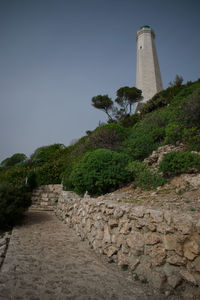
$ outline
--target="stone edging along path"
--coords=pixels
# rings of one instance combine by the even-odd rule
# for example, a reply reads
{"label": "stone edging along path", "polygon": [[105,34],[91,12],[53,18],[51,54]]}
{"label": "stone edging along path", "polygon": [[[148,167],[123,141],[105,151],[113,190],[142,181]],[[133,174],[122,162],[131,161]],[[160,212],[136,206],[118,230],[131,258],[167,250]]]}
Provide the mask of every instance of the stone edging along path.
{"label": "stone edging along path", "polygon": [[110,262],[115,262],[123,268],[129,268],[135,277],[144,282],[148,282],[152,287],[163,291],[173,290],[183,294],[186,289],[197,295],[200,295],[200,221],[193,220],[191,216],[186,214],[177,215],[170,211],[153,210],[142,206],[135,206],[129,203],[125,204],[119,203],[115,201],[104,200],[87,196],[83,198],[71,192],[62,191],[60,184],[52,186],[44,186],[36,190],[34,194],[33,203],[36,207],[52,209],[61,220],[74,228],[80,237],[87,240],[92,248],[98,253],[106,255]]}
{"label": "stone edging along path", "polygon": [[[73,229],[68,227],[55,216],[53,212],[45,211],[36,211],[31,208],[26,214],[24,221],[22,225],[14,228],[12,234],[6,256],[0,272],[0,299],[3,300],[161,300],[165,299],[165,295],[161,295],[147,285],[133,279],[128,273],[121,270],[114,264],[108,264],[106,257],[96,254],[93,250],[88,247],[87,241],[83,241],[78,237]],[[180,298],[172,296],[167,300],[180,300]]]}

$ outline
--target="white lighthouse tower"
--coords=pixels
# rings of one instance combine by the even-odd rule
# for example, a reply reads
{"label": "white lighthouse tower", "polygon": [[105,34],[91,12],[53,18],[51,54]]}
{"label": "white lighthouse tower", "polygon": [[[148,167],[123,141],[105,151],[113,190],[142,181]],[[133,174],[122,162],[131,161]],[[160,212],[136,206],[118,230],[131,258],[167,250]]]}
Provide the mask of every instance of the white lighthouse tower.
{"label": "white lighthouse tower", "polygon": [[142,102],[146,102],[153,97],[156,93],[160,92],[163,88],[161,76],[158,59],[154,40],[155,38],[155,34],[151,27],[147,25],[143,25],[137,32],[136,41],[137,39],[137,60],[136,83],[136,87],[142,91],[143,100]]}

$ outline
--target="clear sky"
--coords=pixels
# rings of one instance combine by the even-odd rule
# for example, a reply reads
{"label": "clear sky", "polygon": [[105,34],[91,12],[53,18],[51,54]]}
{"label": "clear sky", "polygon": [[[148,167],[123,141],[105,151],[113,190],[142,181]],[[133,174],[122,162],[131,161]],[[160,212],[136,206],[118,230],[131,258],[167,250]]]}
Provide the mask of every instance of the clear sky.
{"label": "clear sky", "polygon": [[71,141],[85,135],[85,131],[95,129],[100,121],[106,121],[105,114],[91,106],[91,98],[99,94],[107,94],[114,99],[117,89],[123,86],[135,86],[136,76],[136,32],[142,25],[147,24],[154,29],[156,36],[156,45],[164,87],[168,87],[169,82],[173,80],[176,74],[183,76],[184,82],[197,80],[200,76],[200,0],[194,0],[88,0],[0,0],[0,161],[13,154],[18,152],[30,155],[38,147],[55,143],[62,143],[69,146]]}

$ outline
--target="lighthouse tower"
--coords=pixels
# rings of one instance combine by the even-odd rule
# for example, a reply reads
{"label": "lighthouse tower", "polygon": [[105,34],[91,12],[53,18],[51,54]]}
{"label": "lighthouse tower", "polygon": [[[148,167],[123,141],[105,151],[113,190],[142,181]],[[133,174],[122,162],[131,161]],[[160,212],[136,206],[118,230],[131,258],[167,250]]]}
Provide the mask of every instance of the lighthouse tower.
{"label": "lighthouse tower", "polygon": [[141,102],[146,102],[150,99],[157,93],[163,89],[162,81],[157,54],[154,40],[155,38],[155,34],[151,27],[147,25],[143,25],[137,32],[136,41],[137,39],[137,60],[136,83],[136,87],[142,91],[143,101]]}

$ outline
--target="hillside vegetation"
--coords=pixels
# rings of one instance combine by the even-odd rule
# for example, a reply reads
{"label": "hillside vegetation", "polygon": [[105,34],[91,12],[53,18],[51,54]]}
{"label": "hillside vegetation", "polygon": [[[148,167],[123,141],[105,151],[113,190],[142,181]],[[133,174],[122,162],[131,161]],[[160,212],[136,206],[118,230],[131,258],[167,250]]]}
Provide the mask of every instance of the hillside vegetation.
{"label": "hillside vegetation", "polygon": [[[23,154],[17,153],[1,162],[0,167],[0,227],[11,226],[19,220],[24,211],[30,204],[30,195],[33,188],[41,185],[62,183],[65,190],[72,190],[82,195],[87,191],[93,195],[105,194],[135,180],[137,185],[144,189],[151,189],[163,184],[171,176],[193,169],[200,169],[200,156],[190,151],[200,151],[200,80],[183,85],[174,85],[157,94],[141,108],[140,114],[125,115],[117,121],[109,119],[108,124],[97,127],[94,131],[88,131],[87,135],[83,137],[73,145],[67,147],[61,144],[56,144],[37,148],[29,159]],[[148,166],[142,161],[161,145],[183,143],[186,147],[186,153],[172,153],[164,158],[159,170]]]}

